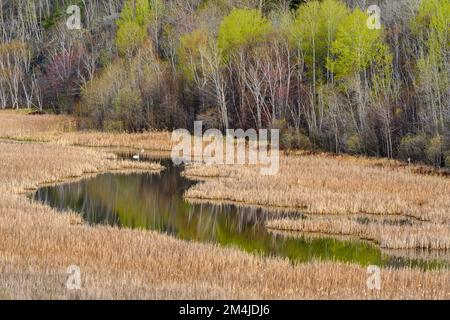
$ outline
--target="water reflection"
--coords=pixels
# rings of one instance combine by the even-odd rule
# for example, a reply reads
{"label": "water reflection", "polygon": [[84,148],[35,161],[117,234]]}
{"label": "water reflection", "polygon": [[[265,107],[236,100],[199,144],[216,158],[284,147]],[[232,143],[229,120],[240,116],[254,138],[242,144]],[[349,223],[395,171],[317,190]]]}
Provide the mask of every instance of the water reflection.
{"label": "water reflection", "polygon": [[281,234],[268,232],[264,225],[266,220],[274,217],[300,215],[292,212],[271,212],[266,209],[250,207],[239,207],[234,205],[190,204],[183,199],[183,192],[195,183],[181,176],[182,168],[173,166],[170,161],[164,161],[165,170],[158,174],[143,173],[123,174],[103,174],[93,178],[56,186],[40,188],[33,197],[61,210],[69,208],[80,213],[89,224],[105,224],[124,227],[156,230],[186,240],[215,243],[220,245],[236,247],[242,250],[265,256],[277,256],[286,257],[296,262],[304,262],[314,260],[328,260],[358,263],[362,265],[370,264],[399,266],[408,265],[422,265],[430,263],[405,258],[399,259],[382,253],[376,246],[366,242],[350,240],[340,240],[332,238],[315,238],[300,236],[288,236]]}

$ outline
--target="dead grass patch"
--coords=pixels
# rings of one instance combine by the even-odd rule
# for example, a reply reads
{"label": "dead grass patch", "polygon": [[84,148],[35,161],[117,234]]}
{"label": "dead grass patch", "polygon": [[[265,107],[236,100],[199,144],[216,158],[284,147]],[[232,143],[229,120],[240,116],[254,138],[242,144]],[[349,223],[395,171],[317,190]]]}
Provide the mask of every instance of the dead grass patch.
{"label": "dead grass patch", "polygon": [[52,142],[60,145],[71,146],[106,147],[128,147],[138,149],[146,149],[153,150],[170,151],[173,145],[170,133],[166,132],[153,132],[129,134],[125,133],[85,132],[76,132],[76,122],[75,118],[69,116],[49,115],[29,115],[14,111],[0,111],[0,139],[8,139],[20,141],[39,142]]}
{"label": "dead grass patch", "polygon": [[[129,136],[120,141],[119,136],[94,133],[78,134],[69,132],[64,141],[63,134],[57,134],[50,140],[59,144],[0,144],[0,298],[5,299],[145,299],[256,299],[450,299],[450,270],[423,271],[407,268],[382,270],[382,290],[369,291],[366,286],[367,270],[361,266],[329,262],[315,262],[295,266],[285,259],[266,259],[232,249],[219,248],[213,245],[187,242],[154,232],[103,227],[87,227],[75,213],[61,214],[45,205],[31,202],[21,193],[43,183],[54,183],[68,178],[125,168],[144,169],[142,164],[117,161],[113,155],[98,149],[62,146],[76,144],[105,146],[126,144],[135,148],[147,148],[137,136]],[[319,213],[333,213],[366,211],[371,214],[406,214],[435,221],[446,221],[448,212],[443,209],[448,202],[448,184],[436,177],[413,177],[400,169],[386,172],[381,168],[363,167],[337,159],[305,157],[283,158],[279,177],[264,179],[254,167],[241,166],[219,167],[219,176],[195,187],[191,192],[194,198],[237,201],[243,203],[307,209]],[[78,265],[81,269],[82,291],[72,292],[65,288],[66,270],[69,265]],[[147,146],[164,143],[156,139]],[[430,190],[439,190],[444,193],[433,195]],[[0,125],[0,137],[7,131]],[[157,167],[144,167],[153,170]],[[46,128],[39,127],[36,132]]]}
{"label": "dead grass patch", "polygon": [[[358,164],[356,160],[347,157],[337,158],[316,155],[294,157],[281,156],[279,173],[273,176],[261,176],[257,166],[239,166],[227,165],[219,166],[219,177],[197,185],[186,193],[186,197],[190,199],[217,200],[223,199],[232,201],[257,205],[297,209],[307,213],[325,215],[337,215],[358,214],[403,216],[440,223],[450,223],[450,179],[434,176],[423,176],[415,175],[403,168],[387,169]],[[206,165],[194,168],[188,167],[185,174],[192,177],[210,175],[211,169]]]}

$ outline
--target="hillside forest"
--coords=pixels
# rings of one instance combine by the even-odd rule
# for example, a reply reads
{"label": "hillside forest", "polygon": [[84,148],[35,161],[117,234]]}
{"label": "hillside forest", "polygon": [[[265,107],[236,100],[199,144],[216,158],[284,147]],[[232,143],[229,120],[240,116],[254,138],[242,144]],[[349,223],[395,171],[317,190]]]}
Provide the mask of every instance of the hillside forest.
{"label": "hillside forest", "polygon": [[[319,1],[253,0],[0,0],[0,109],[28,109],[35,113],[71,114],[77,117],[79,129],[91,130],[136,132],[182,128],[192,129],[195,120],[203,121],[204,128],[280,129],[283,148],[379,156],[421,162],[439,167],[450,166],[450,57],[449,50],[450,0],[323,0]],[[73,23],[78,17],[80,28],[73,28]],[[381,10],[367,11],[374,4]]]}

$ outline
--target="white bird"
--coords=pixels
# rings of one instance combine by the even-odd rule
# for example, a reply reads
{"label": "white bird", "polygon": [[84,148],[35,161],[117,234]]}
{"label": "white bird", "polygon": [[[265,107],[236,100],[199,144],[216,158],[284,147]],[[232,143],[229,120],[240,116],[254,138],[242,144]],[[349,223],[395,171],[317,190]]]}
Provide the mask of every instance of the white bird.
{"label": "white bird", "polygon": [[133,155],[133,159],[136,160],[140,160],[140,155],[141,154],[143,154],[145,152],[144,149],[143,150],[142,148],[140,154],[137,154],[135,155]]}

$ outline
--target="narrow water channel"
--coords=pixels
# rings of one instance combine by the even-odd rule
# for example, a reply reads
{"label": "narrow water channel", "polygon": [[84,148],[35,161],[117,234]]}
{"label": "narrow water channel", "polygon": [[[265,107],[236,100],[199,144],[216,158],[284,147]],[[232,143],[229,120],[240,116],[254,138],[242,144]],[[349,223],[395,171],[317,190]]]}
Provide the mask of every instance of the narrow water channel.
{"label": "narrow water channel", "polygon": [[425,267],[439,262],[424,261],[417,259],[401,258],[383,253],[375,244],[357,240],[340,240],[328,237],[288,236],[270,232],[264,226],[267,219],[283,216],[302,215],[298,213],[286,212],[272,212],[267,209],[244,207],[226,204],[191,204],[183,199],[183,193],[196,182],[189,180],[181,175],[183,168],[174,166],[169,158],[161,161],[165,168],[160,174],[144,173],[135,173],[129,174],[109,173],[75,182],[41,188],[33,195],[33,199],[47,204],[62,211],[69,209],[79,212],[87,223],[154,230],[185,240],[214,243],[223,246],[232,247],[263,256],[275,256],[288,258],[293,262],[305,262],[314,260],[350,262],[365,265],[394,266],[396,267],[408,265],[412,266]]}

